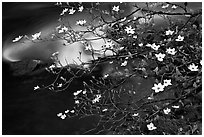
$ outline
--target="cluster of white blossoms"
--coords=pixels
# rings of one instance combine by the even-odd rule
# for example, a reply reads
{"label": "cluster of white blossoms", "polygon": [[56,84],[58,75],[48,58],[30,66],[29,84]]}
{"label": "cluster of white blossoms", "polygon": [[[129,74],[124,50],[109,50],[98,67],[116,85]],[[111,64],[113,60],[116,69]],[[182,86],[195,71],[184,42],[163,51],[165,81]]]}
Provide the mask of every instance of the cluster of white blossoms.
{"label": "cluster of white blossoms", "polygon": [[154,88],[153,86],[152,88],[155,92],[156,93],[163,91],[164,91],[164,88],[173,84],[171,84],[171,79],[167,80],[167,79],[163,81],[163,85],[162,83],[154,84]]}
{"label": "cluster of white blossoms", "polygon": [[78,20],[76,23],[76,25],[81,25],[82,27],[85,23],[86,25],[86,20]]}
{"label": "cluster of white blossoms", "polygon": [[75,110],[70,110],[68,109],[63,112],[65,113],[59,113],[58,112],[57,117],[59,117],[63,120],[67,117],[67,113],[73,113],[71,114],[75,113]]}
{"label": "cluster of white blossoms", "polygon": [[[68,8],[64,8],[61,13],[60,15],[62,16],[63,15],[67,12],[69,11],[70,16],[71,15],[75,13],[77,11],[73,8],[69,9]],[[78,10],[80,12],[82,12],[84,8],[83,6],[80,6]]]}

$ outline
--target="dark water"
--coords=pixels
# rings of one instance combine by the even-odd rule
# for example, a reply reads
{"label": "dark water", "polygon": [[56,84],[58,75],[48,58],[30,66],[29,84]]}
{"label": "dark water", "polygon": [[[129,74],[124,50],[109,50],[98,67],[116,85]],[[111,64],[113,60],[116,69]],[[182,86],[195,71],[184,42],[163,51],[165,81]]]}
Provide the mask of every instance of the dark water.
{"label": "dark water", "polygon": [[3,105],[2,116],[3,124],[2,128],[3,134],[48,134],[80,134],[86,130],[92,127],[94,123],[97,119],[93,117],[80,120],[74,118],[63,120],[58,117],[57,118],[57,114],[73,107],[73,92],[80,88],[81,82],[79,81],[74,81],[72,85],[66,91],[62,92],[57,92],[59,93],[44,90],[37,92],[33,91],[33,87],[37,85],[44,84],[52,82],[54,77],[50,75],[45,71],[39,73],[31,76],[21,76],[17,77],[12,75],[7,64],[3,63],[3,91],[2,89],[3,95]]}

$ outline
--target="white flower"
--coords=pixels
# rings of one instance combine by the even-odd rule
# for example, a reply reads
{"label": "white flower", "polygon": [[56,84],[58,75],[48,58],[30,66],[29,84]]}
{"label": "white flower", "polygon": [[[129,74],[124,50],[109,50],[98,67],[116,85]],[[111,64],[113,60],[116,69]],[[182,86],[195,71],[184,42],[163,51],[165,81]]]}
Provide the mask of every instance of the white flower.
{"label": "white flower", "polygon": [[147,125],[148,130],[154,130],[158,128],[156,127],[155,127],[153,123],[151,123]]}
{"label": "white flower", "polygon": [[75,92],[74,91],[73,95],[76,96],[82,92],[82,90],[79,90]]}
{"label": "white flower", "polygon": [[179,108],[179,104],[178,106],[172,106],[172,108],[174,108],[178,109]]}
{"label": "white flower", "polygon": [[159,49],[160,45],[156,45],[154,42],[151,46],[151,48],[157,51]]}
{"label": "white flower", "polygon": [[117,6],[113,6],[112,10],[116,12],[117,12],[121,9],[118,9],[121,7]]}
{"label": "white flower", "polygon": [[20,38],[21,40],[23,36],[19,36],[13,40],[12,41],[12,42],[16,42],[20,40]]}
{"label": "white flower", "polygon": [[175,32],[174,31],[168,30],[167,32],[166,30],[166,35],[171,35]]}
{"label": "white flower", "polygon": [[153,85],[155,86],[151,88],[156,92],[154,93],[157,93],[164,90],[164,85],[163,85],[160,83],[156,84]]}
{"label": "white flower", "polygon": [[159,53],[160,54],[155,54],[156,58],[157,56],[158,61],[163,61],[163,59],[165,56],[165,54]]}
{"label": "white flower", "polygon": [[140,43],[138,46],[142,47],[143,45],[143,43]]}
{"label": "white flower", "polygon": [[136,39],[137,39],[137,35],[134,35],[133,38]]}
{"label": "white flower", "polygon": [[178,41],[183,41],[184,39],[184,37],[180,35],[179,35],[177,39],[175,40]]}
{"label": "white flower", "polygon": [[62,113],[58,113],[57,115],[58,117],[62,116]]}
{"label": "white flower", "polygon": [[201,60],[200,59],[200,64],[203,65],[203,61]]}
{"label": "white flower", "polygon": [[104,78],[106,78],[110,75],[108,74],[106,74],[105,73]]}
{"label": "white flower", "polygon": [[128,26],[130,27],[126,27],[125,31],[129,34],[134,34],[136,32],[134,30],[136,29],[131,27],[133,26]]}
{"label": "white flower", "polygon": [[170,49],[172,48],[168,48],[166,51],[168,54],[175,55],[176,53],[175,48]]}
{"label": "white flower", "polygon": [[134,113],[132,116],[134,117],[140,115],[138,113]]}
{"label": "white flower", "polygon": [[122,66],[126,66],[128,62],[127,61],[126,59],[121,65]]}
{"label": "white flower", "polygon": [[93,102],[91,103],[95,103],[100,101],[101,95],[99,94],[95,96],[97,97],[91,101]]}
{"label": "white flower", "polygon": [[101,111],[104,112],[108,110],[107,108],[106,108]]}
{"label": "white flower", "polygon": [[174,5],[170,8],[175,9],[179,6]]}
{"label": "white flower", "polygon": [[188,70],[189,69],[192,71],[198,71],[198,66],[196,66],[193,62],[192,64],[188,66]]}
{"label": "white flower", "polygon": [[68,10],[68,8],[64,8],[66,9],[63,9],[62,13],[60,14],[61,16],[65,14],[63,13],[66,13]]}
{"label": "white flower", "polygon": [[64,114],[59,118],[64,119],[66,118],[66,115]]}
{"label": "white flower", "polygon": [[62,83],[61,83],[56,87],[62,87]]}
{"label": "white flower", "polygon": [[162,8],[168,8],[169,4],[165,5],[163,5]]}
{"label": "white flower", "polygon": [[32,36],[32,40],[36,40],[36,39],[40,38],[41,34],[41,32],[39,32],[33,35]]}
{"label": "white flower", "polygon": [[75,104],[79,104],[79,100],[75,100]]}
{"label": "white flower", "polygon": [[146,46],[147,47],[151,47],[152,45],[148,43]]}
{"label": "white flower", "polygon": [[70,110],[66,110],[65,113],[68,113],[69,111]]}
{"label": "white flower", "polygon": [[34,86],[34,90],[36,90],[40,88],[38,85],[35,87]]}
{"label": "white flower", "polygon": [[64,27],[59,30],[58,33],[62,33],[68,31],[68,28],[64,26]]}
{"label": "white flower", "polygon": [[75,113],[75,110],[71,110],[70,113]]}
{"label": "white flower", "polygon": [[164,114],[169,114],[171,111],[171,109],[167,108],[163,110],[164,112]]}
{"label": "white flower", "polygon": [[86,94],[86,90],[85,89],[82,93],[82,94]]}
{"label": "white flower", "polygon": [[70,15],[74,14],[76,10],[75,11],[73,7],[72,9],[69,9],[69,13]]}
{"label": "white flower", "polygon": [[114,44],[112,41],[108,41],[105,43],[105,47],[108,48],[113,48]]}
{"label": "white flower", "polygon": [[167,80],[164,80],[164,84],[162,84],[166,87],[173,84],[171,84],[171,79],[169,80],[165,79]]}
{"label": "white flower", "polygon": [[75,23],[78,25],[84,25],[86,22],[86,20],[79,20]]}
{"label": "white flower", "polygon": [[82,6],[80,6],[78,11],[81,12],[83,11],[84,7]]}

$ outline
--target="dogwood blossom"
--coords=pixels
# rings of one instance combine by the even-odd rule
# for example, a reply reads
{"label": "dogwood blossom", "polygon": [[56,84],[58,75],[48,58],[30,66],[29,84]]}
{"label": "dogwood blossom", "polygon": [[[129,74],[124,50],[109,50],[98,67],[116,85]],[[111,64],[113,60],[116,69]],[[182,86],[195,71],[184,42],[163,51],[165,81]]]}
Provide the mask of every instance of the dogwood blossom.
{"label": "dogwood blossom", "polygon": [[32,35],[32,40],[36,40],[36,39],[40,38],[41,34],[41,32],[39,32],[37,33]]}
{"label": "dogwood blossom", "polygon": [[167,108],[163,110],[164,114],[169,114],[171,111],[171,109]]}
{"label": "dogwood blossom", "polygon": [[151,123],[147,125],[148,130],[151,130],[149,131],[157,129],[157,127],[155,127],[153,123]]}
{"label": "dogwood blossom", "polygon": [[121,65],[122,66],[126,66],[128,62],[127,61],[126,59]]}
{"label": "dogwood blossom", "polygon": [[157,51],[159,49],[160,45],[156,45],[154,42],[151,46],[151,48]]}
{"label": "dogwood blossom", "polygon": [[135,113],[131,116],[135,117],[139,115],[139,113]]}
{"label": "dogwood blossom", "polygon": [[117,12],[121,9],[118,9],[121,7],[117,6],[113,6],[112,10],[116,12]]}
{"label": "dogwood blossom", "polygon": [[173,84],[171,84],[171,79],[167,80],[168,79],[164,80],[164,84],[162,84],[166,87]]}
{"label": "dogwood blossom", "polygon": [[169,48],[165,51],[169,54],[174,55],[176,54],[176,52],[175,48]]}
{"label": "dogwood blossom", "polygon": [[203,65],[203,60],[200,60],[200,64]]}
{"label": "dogwood blossom", "polygon": [[189,69],[192,71],[198,71],[198,66],[197,66],[193,63],[189,65],[188,68]]}
{"label": "dogwood blossom", "polygon": [[176,40],[177,41],[183,41],[184,39],[184,37],[180,35],[179,35]]}
{"label": "dogwood blossom", "polygon": [[69,9],[69,13],[70,15],[74,14],[76,10],[75,11],[73,7],[72,9]]}
{"label": "dogwood blossom", "polygon": [[23,36],[19,36],[13,40],[12,41],[12,42],[16,42],[20,40],[20,38],[21,40]]}
{"label": "dogwood blossom", "polygon": [[147,45],[146,43],[146,47],[151,47],[152,45],[148,43]]}
{"label": "dogwood blossom", "polygon": [[61,116],[59,117],[64,120],[66,117],[66,115],[64,114]]}
{"label": "dogwood blossom", "polygon": [[63,27],[60,29],[59,29],[58,33],[62,33],[68,31],[68,28],[65,26]]}
{"label": "dogwood blossom", "polygon": [[34,86],[34,90],[36,90],[40,88],[38,85],[35,87]]}
{"label": "dogwood blossom", "polygon": [[91,103],[95,103],[100,101],[101,95],[99,94],[95,96],[97,97],[91,101],[93,102]]}
{"label": "dogwood blossom", "polygon": [[130,27],[126,27],[125,30],[127,33],[128,34],[134,34],[136,32],[134,30],[136,29],[131,27],[133,26],[128,26]]}
{"label": "dogwood blossom", "polygon": [[166,35],[171,35],[175,32],[174,31],[168,30],[167,32],[166,30]]}
{"label": "dogwood blossom", "polygon": [[76,25],[84,25],[86,22],[86,20],[78,20],[76,23]]}
{"label": "dogwood blossom", "polygon": [[162,8],[168,8],[169,6],[169,4],[165,5],[163,5]]}
{"label": "dogwood blossom", "polygon": [[164,57],[167,55],[160,53],[159,54],[155,54],[155,55],[158,60],[159,61],[163,61]]}
{"label": "dogwood blossom", "polygon": [[108,41],[105,43],[105,47],[108,48],[113,48],[114,44],[112,41]]}
{"label": "dogwood blossom", "polygon": [[75,92],[74,91],[73,95],[76,96],[82,92],[82,90],[79,90]]}
{"label": "dogwood blossom", "polygon": [[163,85],[160,83],[156,84],[153,85],[155,86],[151,88],[156,92],[154,93],[157,93],[163,91],[164,91],[164,85]]}
{"label": "dogwood blossom", "polygon": [[177,105],[179,106],[174,105],[174,106],[171,107],[177,109],[181,106]]}
{"label": "dogwood blossom", "polygon": [[68,10],[68,8],[64,8],[66,9],[63,9],[62,13],[60,14],[61,16],[65,14]]}
{"label": "dogwood blossom", "polygon": [[108,110],[107,108],[106,108],[101,111],[104,112]]}
{"label": "dogwood blossom", "polygon": [[75,113],[75,110],[71,110],[70,113]]}
{"label": "dogwood blossom", "polygon": [[179,6],[174,5],[170,8],[175,9]]}
{"label": "dogwood blossom", "polygon": [[75,100],[75,104],[79,104],[79,100]]}
{"label": "dogwood blossom", "polygon": [[143,46],[143,43],[141,43],[139,44],[137,45],[141,47]]}
{"label": "dogwood blossom", "polygon": [[80,12],[82,12],[84,8],[83,6],[80,6],[78,10]]}
{"label": "dogwood blossom", "polygon": [[57,87],[62,87],[63,84],[61,82],[60,85],[59,83]]}

